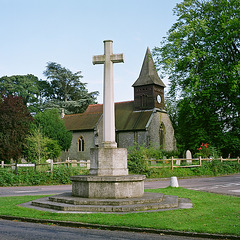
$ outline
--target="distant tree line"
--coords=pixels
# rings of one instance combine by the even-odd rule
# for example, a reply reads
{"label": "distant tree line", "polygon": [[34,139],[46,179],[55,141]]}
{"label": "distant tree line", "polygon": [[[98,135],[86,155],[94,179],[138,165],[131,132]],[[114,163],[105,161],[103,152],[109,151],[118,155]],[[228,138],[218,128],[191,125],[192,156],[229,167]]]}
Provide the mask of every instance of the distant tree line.
{"label": "distant tree line", "polygon": [[24,103],[28,108],[31,113],[36,113],[45,109],[50,108],[64,109],[68,113],[79,113],[84,112],[89,104],[96,103],[96,99],[98,95],[98,91],[92,92],[88,92],[86,86],[87,84],[80,81],[83,77],[80,72],[73,73],[68,69],[54,62],[48,62],[44,74],[48,80],[43,80],[31,74],[26,75],[22,75],[4,76],[0,78],[0,92],[4,95],[11,94],[14,96],[20,96],[24,99]]}
{"label": "distant tree line", "polygon": [[72,137],[72,133],[66,130],[64,123],[60,115],[61,110],[64,109],[66,113],[80,113],[85,111],[89,104],[96,103],[96,98],[99,92],[88,92],[86,85],[79,80],[82,78],[81,72],[72,73],[70,70],[63,67],[59,64],[52,62],[48,62],[44,74],[48,80],[42,80],[31,74],[25,75],[4,76],[0,78],[0,159],[9,162],[12,160],[16,162],[23,158],[30,162],[42,162],[49,158],[54,159],[60,156],[61,152],[70,148]]}

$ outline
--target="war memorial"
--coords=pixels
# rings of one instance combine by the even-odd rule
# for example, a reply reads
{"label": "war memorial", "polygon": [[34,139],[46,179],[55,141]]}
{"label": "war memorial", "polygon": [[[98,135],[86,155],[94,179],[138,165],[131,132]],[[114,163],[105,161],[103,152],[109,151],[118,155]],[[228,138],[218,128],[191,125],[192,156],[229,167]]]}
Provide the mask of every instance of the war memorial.
{"label": "war memorial", "polygon": [[111,213],[116,212],[153,211],[157,211],[163,209],[185,208],[191,205],[190,200],[186,199],[180,199],[176,196],[167,196],[161,193],[144,193],[144,175],[129,175],[127,165],[127,148],[117,148],[117,144],[115,141],[115,124],[114,97],[113,64],[124,62],[123,54],[113,54],[112,45],[112,40],[106,40],[104,43],[104,55],[98,55],[93,57],[93,64],[104,64],[104,88],[103,111],[103,141],[100,146],[91,149],[91,154],[89,175],[81,175],[71,177],[72,185],[72,193],[65,193],[33,201],[31,205],[44,209],[51,209],[60,212],[98,212]]}

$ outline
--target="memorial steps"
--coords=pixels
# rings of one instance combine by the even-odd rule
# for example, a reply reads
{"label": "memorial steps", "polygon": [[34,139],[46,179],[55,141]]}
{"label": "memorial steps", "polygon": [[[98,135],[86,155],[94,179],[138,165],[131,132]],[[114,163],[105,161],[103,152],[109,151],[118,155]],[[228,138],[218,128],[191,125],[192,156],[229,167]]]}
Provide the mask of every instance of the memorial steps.
{"label": "memorial steps", "polygon": [[87,213],[123,213],[136,212],[157,211],[184,208],[191,208],[192,206],[190,199],[183,199],[176,196],[165,195],[161,193],[146,193],[141,197],[136,198],[114,199],[101,199],[87,198],[75,197],[70,193],[64,193],[57,195],[53,196],[32,201],[32,206],[40,210],[49,210],[54,212],[58,212]]}

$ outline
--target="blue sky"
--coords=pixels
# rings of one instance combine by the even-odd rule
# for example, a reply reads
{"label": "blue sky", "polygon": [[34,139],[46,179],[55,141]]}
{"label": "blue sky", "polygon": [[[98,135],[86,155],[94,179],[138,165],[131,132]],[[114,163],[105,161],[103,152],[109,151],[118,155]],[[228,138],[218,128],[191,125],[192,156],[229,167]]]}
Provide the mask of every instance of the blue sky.
{"label": "blue sky", "polygon": [[[0,0],[0,27],[1,31],[0,44],[0,77],[5,76],[29,74],[33,74],[41,79],[45,79],[43,72],[46,68],[47,62],[51,61],[56,62],[69,69],[73,72],[82,71],[83,78],[82,81],[86,83],[89,91],[99,91],[98,103],[102,103],[103,74],[103,65],[92,65],[92,56],[103,54],[104,49],[103,40],[113,40],[113,53],[123,53],[125,62],[114,65],[115,102],[133,100],[133,90],[132,85],[139,75],[144,57],[147,47],[151,50],[156,46],[160,46],[160,43],[174,22],[176,22],[176,16],[173,15],[173,8],[182,0]],[[167,79],[164,79],[164,84],[168,83]]]}

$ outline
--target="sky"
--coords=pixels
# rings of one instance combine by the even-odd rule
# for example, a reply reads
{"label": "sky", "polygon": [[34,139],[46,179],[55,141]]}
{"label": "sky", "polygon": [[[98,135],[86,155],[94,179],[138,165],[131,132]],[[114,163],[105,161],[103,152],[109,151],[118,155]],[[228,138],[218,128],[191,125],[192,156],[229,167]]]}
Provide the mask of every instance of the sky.
{"label": "sky", "polygon": [[[116,54],[124,53],[124,63],[118,63],[114,64],[114,96],[116,102],[133,100],[133,90],[132,85],[138,78],[146,51],[148,46],[151,50],[155,47],[160,46],[160,42],[167,36],[167,32],[176,21],[177,17],[173,13],[173,8],[183,0],[0,0],[0,27],[1,31],[0,44],[0,77],[6,76],[32,74],[36,76],[40,79],[47,79],[43,74],[48,62],[55,62],[74,72],[81,71],[83,76],[82,82],[87,83],[88,92],[99,91],[98,103],[102,103],[103,99],[102,93],[103,85],[103,65],[92,65],[92,57],[95,55],[100,55],[104,53],[104,40],[113,40],[113,53]],[[163,81],[168,87],[168,79],[164,77]]]}

